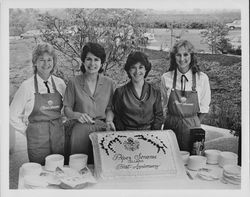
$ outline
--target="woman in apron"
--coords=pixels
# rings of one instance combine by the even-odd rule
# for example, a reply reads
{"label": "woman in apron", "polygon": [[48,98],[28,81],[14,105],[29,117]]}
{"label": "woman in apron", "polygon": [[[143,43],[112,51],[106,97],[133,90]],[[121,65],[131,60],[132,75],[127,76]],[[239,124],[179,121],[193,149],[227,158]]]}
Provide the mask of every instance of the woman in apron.
{"label": "woman in apron", "polygon": [[184,150],[189,151],[190,130],[191,128],[200,127],[201,122],[205,115],[209,110],[209,106],[211,99],[211,93],[208,76],[205,73],[201,72],[194,54],[194,47],[189,41],[185,40],[181,40],[174,45],[171,52],[170,61],[170,66],[169,71],[163,74],[161,78],[161,88],[163,100],[163,105],[164,115],[166,116],[166,120],[164,124],[164,129],[171,129],[175,132],[179,146],[180,150]]}
{"label": "woman in apron", "polygon": [[115,86],[113,81],[109,78],[101,74],[103,70],[102,66],[105,60],[106,56],[104,48],[100,44],[88,42],[82,49],[81,56],[82,63],[81,68],[82,74],[77,76],[70,80],[65,91],[64,104],[64,112],[67,117],[72,120],[73,124],[71,127],[70,150],[70,154],[81,153],[88,154],[88,163],[93,163],[93,156],[92,145],[89,138],[89,134],[92,132],[99,131],[114,130],[113,117],[113,113],[111,109],[111,102]]}
{"label": "woman in apron", "polygon": [[32,56],[32,60],[34,71],[34,75],[22,83],[20,87],[17,91],[10,106],[10,128],[21,132],[25,134],[27,138],[27,146],[29,161],[32,162],[36,162],[44,165],[45,161],[45,157],[51,154],[64,154],[64,128],[63,128],[61,111],[62,107],[62,99],[66,86],[63,80],[52,75],[54,69],[56,65],[56,56],[55,51],[52,46],[46,43],[38,44],[34,50]]}
{"label": "woman in apron", "polygon": [[124,131],[125,130],[160,130],[163,123],[163,113],[161,101],[161,95],[160,90],[155,89],[152,85],[146,82],[145,79],[151,69],[151,64],[148,60],[147,56],[141,52],[137,51],[133,52],[129,55],[124,68],[130,80],[129,82],[121,87],[117,88],[114,94],[113,99],[113,111],[115,116],[114,123],[115,121],[116,130]]}

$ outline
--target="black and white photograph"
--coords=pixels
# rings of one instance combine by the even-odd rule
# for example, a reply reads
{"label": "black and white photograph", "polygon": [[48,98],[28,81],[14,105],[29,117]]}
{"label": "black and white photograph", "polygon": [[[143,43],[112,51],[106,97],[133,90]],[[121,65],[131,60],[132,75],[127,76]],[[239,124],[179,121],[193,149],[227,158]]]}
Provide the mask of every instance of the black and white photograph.
{"label": "black and white photograph", "polygon": [[1,196],[9,196],[60,195],[89,196],[197,196],[250,196],[249,129],[249,2],[245,0],[186,0],[91,1],[65,0],[61,1],[1,0],[1,102],[3,106],[0,125],[1,131]]}

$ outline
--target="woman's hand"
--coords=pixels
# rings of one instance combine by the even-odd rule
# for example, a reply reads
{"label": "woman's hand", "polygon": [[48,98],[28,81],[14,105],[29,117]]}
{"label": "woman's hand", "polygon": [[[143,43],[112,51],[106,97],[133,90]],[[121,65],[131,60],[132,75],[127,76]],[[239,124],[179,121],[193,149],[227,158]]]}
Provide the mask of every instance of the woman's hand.
{"label": "woman's hand", "polygon": [[28,116],[26,115],[20,115],[19,117],[26,126],[28,126],[29,120],[28,121]]}
{"label": "woman's hand", "polygon": [[81,123],[89,123],[94,124],[95,122],[89,115],[85,113],[75,112],[75,119],[76,119]]}
{"label": "woman's hand", "polygon": [[114,125],[113,121],[107,121],[106,124],[107,127],[106,128],[107,131],[116,131],[115,125]]}

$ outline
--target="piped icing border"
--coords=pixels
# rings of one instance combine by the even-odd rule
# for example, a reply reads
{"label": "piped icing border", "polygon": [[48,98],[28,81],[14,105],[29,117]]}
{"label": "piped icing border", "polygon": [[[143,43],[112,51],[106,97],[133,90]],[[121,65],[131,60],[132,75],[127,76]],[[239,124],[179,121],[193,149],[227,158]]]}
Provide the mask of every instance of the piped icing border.
{"label": "piped icing border", "polygon": [[[113,145],[116,143],[123,144],[125,148],[126,149],[132,151],[133,151],[139,148],[139,144],[138,140],[142,140],[151,144],[157,148],[157,153],[158,153],[162,150],[163,153],[166,154],[166,149],[168,149],[168,148],[162,140],[158,138],[159,137],[153,134],[135,134],[132,138],[132,136],[121,135],[114,133],[110,134],[108,134],[101,138],[100,143],[99,142],[101,149],[103,149],[108,156],[109,156],[111,152],[116,153],[116,150],[114,150]],[[122,143],[120,139],[121,138],[127,138],[125,139],[127,140]],[[136,140],[134,139],[135,137],[136,139]]]}

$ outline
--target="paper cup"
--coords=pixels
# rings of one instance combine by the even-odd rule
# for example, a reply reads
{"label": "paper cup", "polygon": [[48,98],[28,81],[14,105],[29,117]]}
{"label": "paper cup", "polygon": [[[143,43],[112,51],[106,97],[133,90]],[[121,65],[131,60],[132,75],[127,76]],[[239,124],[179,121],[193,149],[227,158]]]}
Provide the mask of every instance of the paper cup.
{"label": "paper cup", "polygon": [[207,161],[206,157],[202,156],[195,155],[191,156],[190,156],[188,160],[187,165],[188,169],[196,171],[205,167],[206,165],[206,159]]}
{"label": "paper cup", "polygon": [[219,166],[222,167],[225,165],[237,165],[238,159],[238,155],[232,152],[221,152],[218,159]]}
{"label": "paper cup", "polygon": [[184,165],[188,165],[187,164],[190,154],[188,151],[180,151],[181,155]]}
{"label": "paper cup", "polygon": [[30,163],[24,163],[22,166],[22,170],[23,176],[34,175],[39,176],[42,171],[42,166],[40,164],[32,162],[28,162]]}
{"label": "paper cup", "polygon": [[49,171],[55,171],[55,170],[57,167],[62,168],[63,168],[64,164],[64,156],[63,156],[59,154],[54,154],[47,156],[45,159],[45,169]]}
{"label": "paper cup", "polygon": [[73,154],[75,155],[70,155],[69,162],[69,167],[78,171],[79,171],[85,167],[87,166],[88,155],[84,154]]}
{"label": "paper cup", "polygon": [[209,149],[211,150],[205,150],[205,156],[207,159],[207,163],[210,164],[218,164],[218,159],[221,152],[221,151],[213,149]]}

